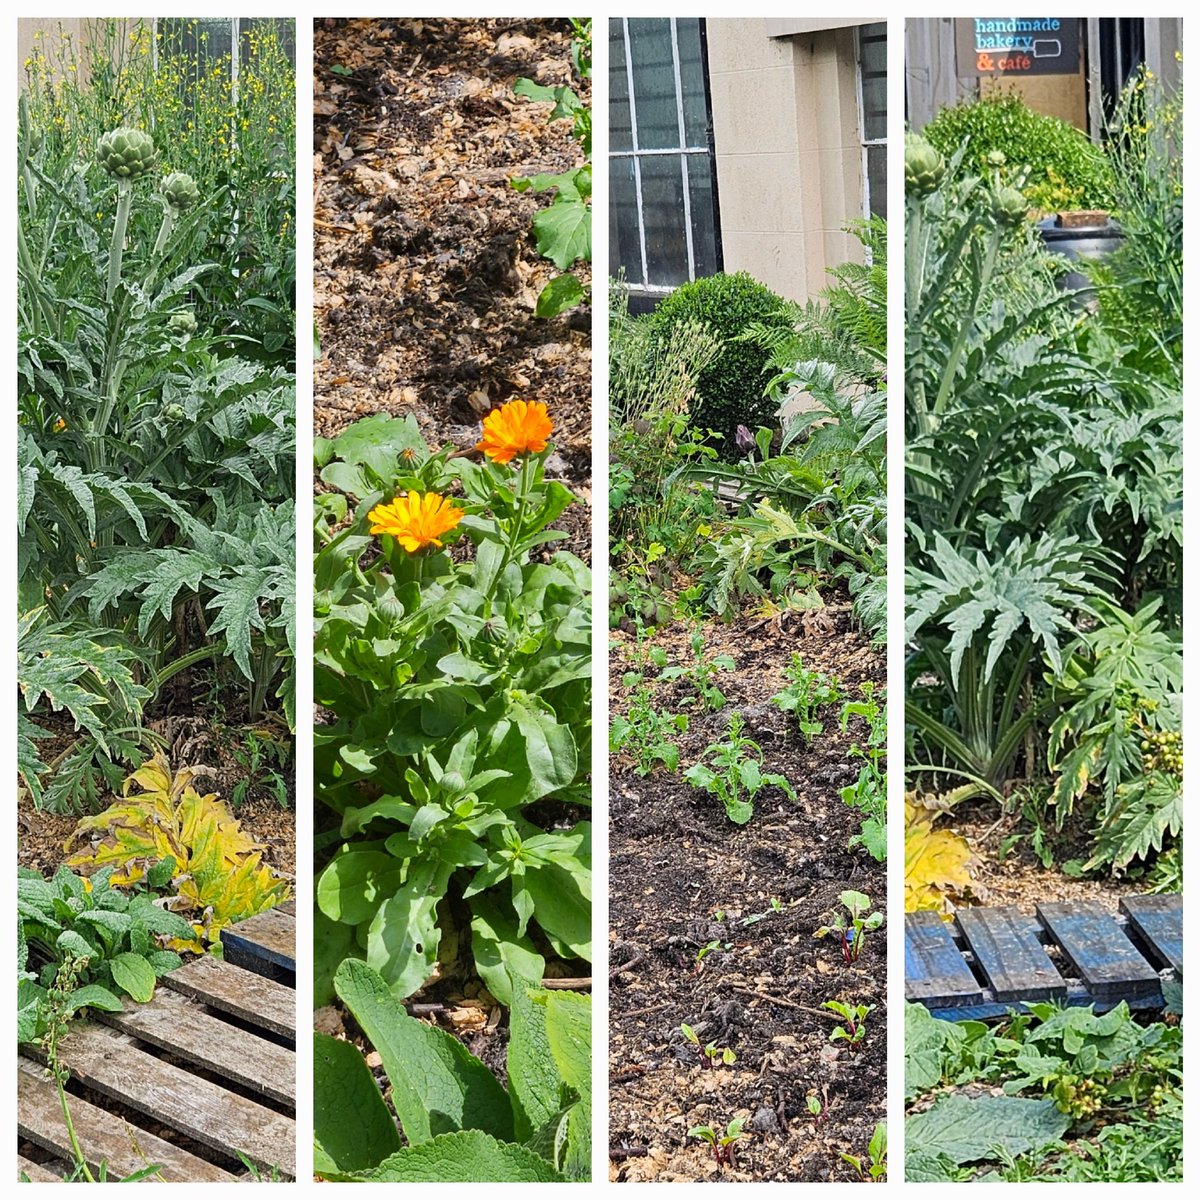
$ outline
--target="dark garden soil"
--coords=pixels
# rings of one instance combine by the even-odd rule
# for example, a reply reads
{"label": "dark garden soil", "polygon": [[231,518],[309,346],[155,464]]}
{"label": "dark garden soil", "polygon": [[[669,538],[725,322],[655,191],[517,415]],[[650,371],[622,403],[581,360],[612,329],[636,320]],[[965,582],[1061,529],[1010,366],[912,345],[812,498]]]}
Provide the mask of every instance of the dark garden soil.
{"label": "dark garden soil", "polygon": [[[1068,821],[1062,833],[1054,833],[1052,815],[1048,832],[1057,866],[1044,867],[1029,842],[1030,825],[1018,814],[1001,814],[995,801],[979,800],[966,803],[938,822],[938,826],[964,836],[976,859],[970,870],[974,881],[968,901],[991,906],[1014,905],[1032,916],[1037,904],[1052,901],[1085,901],[1099,904],[1117,913],[1119,898],[1143,893],[1147,888],[1135,880],[1107,877],[1075,878],[1061,871],[1061,863],[1087,860],[1094,847],[1094,828],[1081,813]],[[1005,840],[1019,833],[1024,835],[1006,850]]]}
{"label": "dark garden soil", "polygon": [[552,106],[515,97],[512,85],[523,76],[549,86],[570,83],[587,100],[587,85],[572,79],[569,23],[558,19],[438,19],[317,19],[314,35],[314,304],[322,357],[314,364],[314,432],[330,438],[363,416],[379,412],[416,416],[429,444],[469,451],[479,439],[482,414],[512,398],[543,401],[555,424],[555,449],[546,474],[564,480],[586,503],[569,508],[560,522],[571,538],[560,545],[588,560],[590,538],[591,414],[590,308],[586,306],[547,322],[533,318],[537,295],[557,271],[536,252],[531,217],[550,199],[513,190],[512,178],[571,169],[582,162],[567,121],[546,122]]}
{"label": "dark garden soil", "polygon": [[[739,828],[728,822],[720,801],[661,769],[642,779],[622,757],[613,759],[610,808],[610,1179],[617,1181],[753,1180],[818,1181],[853,1178],[838,1152],[864,1154],[875,1124],[886,1116],[886,930],[868,936],[859,962],[847,966],[835,939],[814,940],[813,932],[832,918],[841,890],[865,891],[882,911],[887,870],[862,849],[847,849],[862,820],[837,795],[859,772],[845,752],[862,729],[840,734],[833,709],[823,711],[825,731],[806,748],[791,718],[772,704],[794,650],[802,653],[806,667],[837,675],[852,698],[863,681],[873,680],[879,697],[885,680],[884,657],[851,628],[849,606],[830,607],[806,627],[747,620],[705,625],[706,657],[727,652],[738,666],[717,678],[727,705],[715,714],[693,713],[681,743],[681,772],[725,732],[730,714],[739,712],[764,754],[764,771],[783,774],[797,791],[797,802],[773,788],[759,793],[751,823]],[[856,1051],[828,1040],[837,1020],[820,1005],[830,999],[873,1005],[865,1040]],[[708,1148],[685,1133],[694,1125],[720,1127],[742,1117],[748,1134],[734,1146],[735,1167],[718,1169]],[[731,1067],[705,1068],[679,1031],[682,1023],[738,1056]],[[612,655],[612,709],[626,707],[621,675],[629,666],[635,639],[617,632],[618,652]],[[690,662],[689,629],[676,625],[651,636],[677,662]],[[679,680],[658,686],[655,705],[677,713],[691,688]],[[811,1088],[827,1098],[828,1119],[817,1126],[805,1106]],[[698,960],[700,950],[713,941],[719,944]]]}

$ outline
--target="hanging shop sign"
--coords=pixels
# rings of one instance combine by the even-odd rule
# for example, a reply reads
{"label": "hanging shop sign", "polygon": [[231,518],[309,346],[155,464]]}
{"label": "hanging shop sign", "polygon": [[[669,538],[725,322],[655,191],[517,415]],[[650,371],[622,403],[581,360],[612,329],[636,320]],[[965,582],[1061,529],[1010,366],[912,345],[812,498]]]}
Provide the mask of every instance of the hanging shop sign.
{"label": "hanging shop sign", "polygon": [[992,17],[956,19],[956,43],[958,72],[960,76],[990,76],[1075,75],[1080,70],[1080,18],[1030,18]]}

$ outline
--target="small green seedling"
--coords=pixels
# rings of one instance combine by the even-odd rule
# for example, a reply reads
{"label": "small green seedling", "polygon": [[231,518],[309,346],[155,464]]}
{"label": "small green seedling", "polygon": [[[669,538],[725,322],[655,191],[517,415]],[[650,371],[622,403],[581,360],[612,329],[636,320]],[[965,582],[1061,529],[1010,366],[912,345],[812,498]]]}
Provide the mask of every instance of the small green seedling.
{"label": "small green seedling", "polygon": [[726,741],[709,745],[703,752],[701,759],[711,759],[716,771],[701,761],[692,765],[684,774],[689,783],[722,799],[729,819],[736,824],[744,826],[753,816],[753,798],[766,784],[778,787],[792,799],[796,798],[794,790],[783,775],[764,773],[761,768],[763,755],[760,747],[752,739],[742,736],[745,721],[735,712],[729,719]]}
{"label": "small green seedling", "polygon": [[733,943],[729,942],[722,942],[718,938],[710,941],[700,948],[696,956],[697,963],[699,963],[711,952],[718,949],[722,949],[729,952],[733,947]]}
{"label": "small green seedling", "polygon": [[735,1119],[727,1125],[724,1135],[720,1134],[710,1126],[698,1126],[690,1128],[687,1132],[687,1137],[696,1137],[707,1142],[712,1148],[718,1166],[726,1165],[732,1168],[734,1164],[733,1153],[733,1146],[743,1135],[743,1120]]}
{"label": "small green seedling", "polygon": [[840,698],[839,684],[836,677],[827,677],[817,671],[810,671],[804,667],[802,656],[798,653],[793,653],[791,665],[786,672],[789,683],[781,692],[771,697],[771,702],[777,705],[783,712],[795,714],[800,731],[807,743],[823,732],[823,724],[815,719],[820,708],[837,703]]}
{"label": "small green seedling", "polygon": [[841,1153],[840,1158],[852,1166],[857,1172],[859,1181],[870,1182],[881,1182],[886,1179],[887,1169],[887,1140],[886,1125],[880,1121],[875,1128],[868,1147],[868,1156],[866,1161],[854,1155]]}
{"label": "small green seedling", "polygon": [[879,928],[883,922],[883,915],[877,911],[866,915],[871,905],[869,897],[864,894],[848,890],[839,894],[839,901],[847,911],[848,916],[840,912],[835,913],[832,925],[821,927],[813,933],[814,938],[823,938],[831,934],[837,934],[841,944],[844,960],[848,964],[857,962],[860,956],[866,933]]}
{"label": "small green seedling", "polygon": [[818,1093],[817,1087],[810,1088],[806,1095],[806,1103],[808,1110],[814,1121],[814,1125],[819,1126],[826,1122],[829,1116],[828,1093],[828,1085],[823,1085]]}
{"label": "small green seedling", "polygon": [[696,689],[697,696],[684,699],[680,704],[695,704],[699,699],[708,711],[717,711],[725,705],[726,698],[714,681],[718,671],[731,671],[736,669],[736,662],[728,655],[720,655],[707,662],[704,657],[705,637],[698,631],[691,636],[689,644],[693,655],[693,662],[687,666],[665,666],[658,678],[661,682],[683,679]]}
{"label": "small green seedling", "polygon": [[865,1021],[867,1016],[873,1009],[874,1005],[849,1005],[836,1000],[831,1000],[823,1003],[822,1007],[831,1010],[843,1018],[845,1025],[835,1027],[830,1034],[830,1041],[846,1040],[854,1050],[865,1036]]}
{"label": "small green seedling", "polygon": [[700,1060],[701,1066],[713,1069],[720,1063],[727,1066],[733,1065],[737,1060],[736,1055],[729,1047],[718,1047],[714,1041],[702,1046],[694,1030],[687,1023],[680,1025],[680,1030],[686,1040],[695,1048]]}
{"label": "small green seedling", "polygon": [[748,915],[741,920],[742,926],[748,926],[754,924],[782,911],[784,907],[783,902],[777,897],[770,897],[770,906],[769,910],[757,913],[753,913]]}
{"label": "small green seedling", "polygon": [[610,725],[609,744],[611,752],[627,751],[636,759],[636,770],[640,776],[646,776],[660,763],[670,772],[677,770],[679,763],[679,747],[671,740],[673,735],[686,732],[689,718],[684,714],[673,714],[653,708],[651,690],[639,672],[627,672],[623,678],[624,685],[630,692],[628,715],[613,714]]}

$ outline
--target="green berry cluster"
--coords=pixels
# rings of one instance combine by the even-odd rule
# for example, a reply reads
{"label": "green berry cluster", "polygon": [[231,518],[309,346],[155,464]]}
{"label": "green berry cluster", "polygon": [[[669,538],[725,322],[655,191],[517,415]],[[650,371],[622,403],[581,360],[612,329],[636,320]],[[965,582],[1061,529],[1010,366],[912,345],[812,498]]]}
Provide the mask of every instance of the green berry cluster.
{"label": "green berry cluster", "polygon": [[1093,1079],[1081,1079],[1073,1074],[1059,1077],[1053,1088],[1052,1095],[1060,1112],[1068,1113],[1078,1120],[1092,1117],[1101,1109],[1105,1096],[1105,1090],[1102,1084]]}
{"label": "green berry cluster", "polygon": [[1146,730],[1140,744],[1143,768],[1147,772],[1159,770],[1182,776],[1183,770],[1183,745],[1182,732],[1177,730],[1150,731]]}

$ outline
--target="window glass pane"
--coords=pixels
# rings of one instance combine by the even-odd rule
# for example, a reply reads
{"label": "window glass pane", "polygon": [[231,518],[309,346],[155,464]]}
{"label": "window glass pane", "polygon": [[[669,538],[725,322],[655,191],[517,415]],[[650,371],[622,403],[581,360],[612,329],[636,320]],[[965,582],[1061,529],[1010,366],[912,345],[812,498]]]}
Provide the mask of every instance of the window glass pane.
{"label": "window glass pane", "polygon": [[634,83],[634,100],[638,149],[675,148],[679,146],[679,128],[670,22],[669,18],[642,18],[628,20],[630,43],[628,50],[632,63]]}
{"label": "window glass pane", "polygon": [[684,227],[683,182],[679,155],[659,155],[641,158],[641,182],[646,245],[648,284],[657,287],[673,287],[688,281],[688,254]]}
{"label": "window glass pane", "polygon": [[624,151],[632,149],[632,140],[628,91],[628,77],[622,20],[615,18],[609,21],[610,61],[610,97],[609,102],[610,146],[613,151]]}
{"label": "window glass pane", "polygon": [[869,141],[886,139],[887,97],[887,80],[886,57],[887,43],[885,26],[873,25],[864,28],[860,36],[860,66],[862,82],[862,119],[864,140]]}
{"label": "window glass pane", "polygon": [[697,278],[715,274],[719,269],[717,258],[714,221],[711,162],[707,155],[688,155],[687,160],[695,273]]}
{"label": "window glass pane", "polygon": [[886,156],[886,145],[868,146],[866,151],[867,163],[869,209],[872,214],[887,219]]}
{"label": "window glass pane", "polygon": [[641,267],[639,228],[634,171],[634,160],[630,157],[612,157],[609,164],[610,182],[609,215],[610,274],[615,278],[623,267],[627,283],[640,284],[645,283]]}
{"label": "window glass pane", "polygon": [[686,143],[688,147],[703,147],[708,145],[707,127],[708,123],[704,75],[701,53],[699,18],[678,18],[676,24],[683,102]]}

